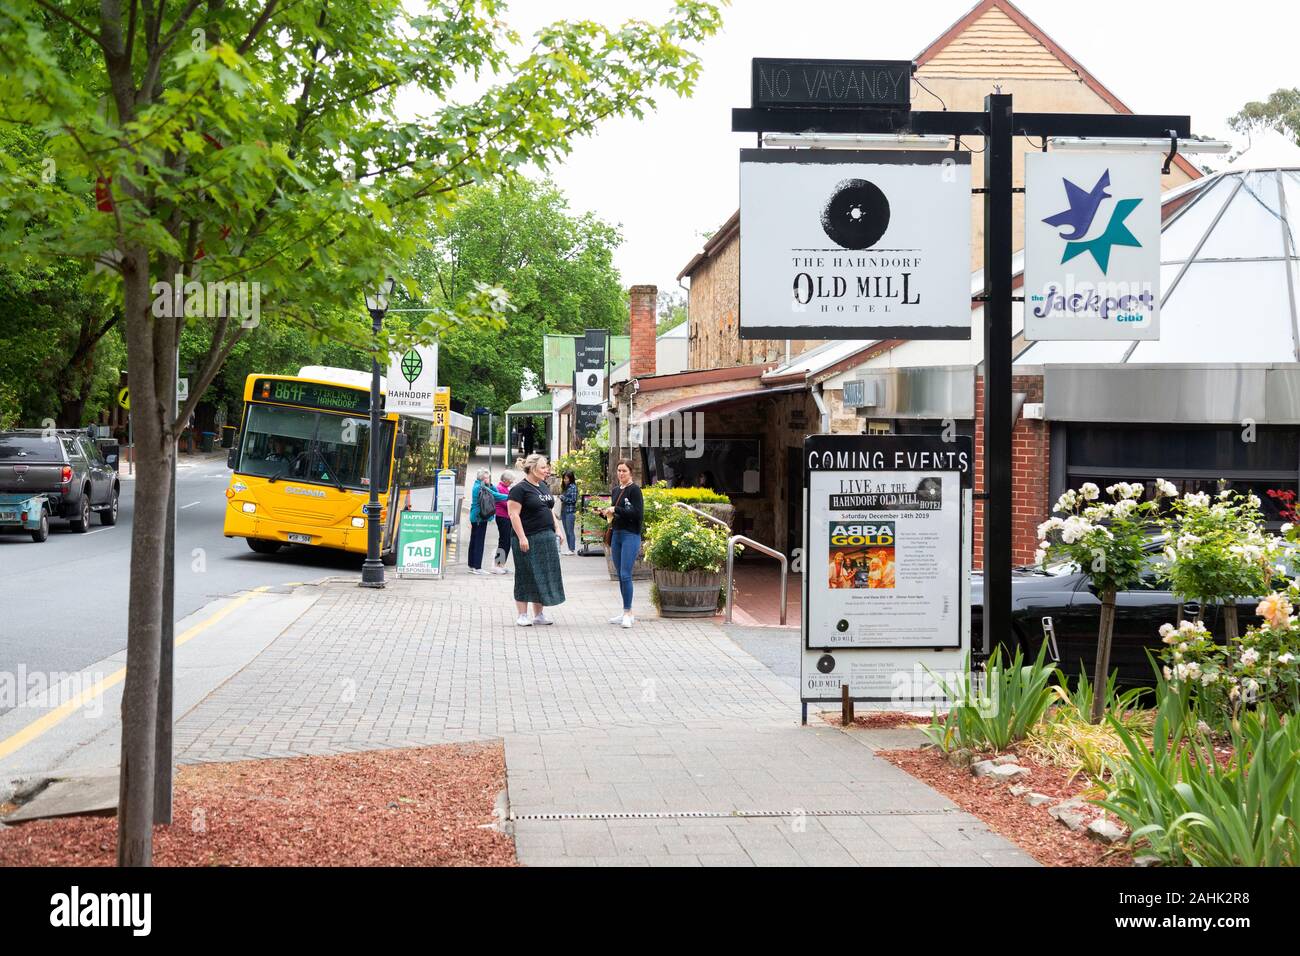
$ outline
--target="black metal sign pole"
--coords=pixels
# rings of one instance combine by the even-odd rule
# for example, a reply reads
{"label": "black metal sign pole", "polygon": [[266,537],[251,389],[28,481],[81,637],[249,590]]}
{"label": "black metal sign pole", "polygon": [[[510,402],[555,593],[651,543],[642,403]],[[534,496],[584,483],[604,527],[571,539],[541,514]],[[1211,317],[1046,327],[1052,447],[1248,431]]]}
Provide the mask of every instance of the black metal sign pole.
{"label": "black metal sign pole", "polygon": [[1013,234],[1012,225],[1012,160],[1015,135],[1130,138],[1190,137],[1190,117],[1183,115],[1088,114],[1069,113],[1013,113],[1011,94],[993,93],[986,97],[984,111],[914,111],[892,108],[733,108],[732,131],[758,133],[761,145],[762,132],[878,134],[905,133],[984,137],[984,170],[985,181],[984,290],[978,299],[984,303],[984,364],[983,467],[985,500],[983,520],[985,651],[1004,641],[1011,643],[1012,495],[1011,455],[1013,423],[1011,418]]}
{"label": "black metal sign pole", "polygon": [[1012,340],[1012,187],[1013,115],[1011,94],[995,93],[984,98],[988,118],[984,157],[984,371],[982,472],[984,493],[983,530],[984,609],[983,614],[984,653],[992,652],[992,640],[1011,636],[1012,492],[1011,344]]}

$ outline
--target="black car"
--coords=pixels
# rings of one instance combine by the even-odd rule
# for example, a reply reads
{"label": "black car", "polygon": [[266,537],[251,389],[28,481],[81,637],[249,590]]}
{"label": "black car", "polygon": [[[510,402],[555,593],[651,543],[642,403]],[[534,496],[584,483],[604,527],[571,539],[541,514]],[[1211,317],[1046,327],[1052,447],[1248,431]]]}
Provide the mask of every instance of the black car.
{"label": "black car", "polygon": [[118,514],[120,486],[118,475],[89,433],[77,430],[29,430],[0,432],[0,493],[45,495],[50,517],[69,519],[72,530],[82,532],[90,530],[92,513],[98,513],[101,524],[108,526],[116,524]]}
{"label": "black car", "polygon": [[[1057,660],[1062,670],[1071,675],[1079,673],[1081,664],[1091,677],[1095,664],[1101,600],[1078,567],[1068,562],[1039,567],[1019,567],[1012,571],[1012,624],[1014,632],[1004,644],[1004,658],[1019,646],[1030,659],[1037,654],[1044,640],[1048,640],[1048,658]],[[1137,586],[1118,593],[1109,667],[1123,684],[1150,684],[1154,679],[1146,651],[1158,658],[1163,646],[1158,630],[1163,623],[1178,623],[1179,601],[1157,573],[1165,561],[1163,538],[1153,539],[1147,546],[1148,563]],[[978,571],[972,575],[972,644],[976,660],[983,655],[983,575]],[[1238,601],[1238,626],[1241,631],[1258,620],[1255,611],[1260,599],[1252,596]],[[1222,609],[1215,604],[1205,609],[1202,620],[1219,641],[1225,640]],[[1196,602],[1188,602],[1182,606],[1184,619],[1193,619],[1200,608]]]}

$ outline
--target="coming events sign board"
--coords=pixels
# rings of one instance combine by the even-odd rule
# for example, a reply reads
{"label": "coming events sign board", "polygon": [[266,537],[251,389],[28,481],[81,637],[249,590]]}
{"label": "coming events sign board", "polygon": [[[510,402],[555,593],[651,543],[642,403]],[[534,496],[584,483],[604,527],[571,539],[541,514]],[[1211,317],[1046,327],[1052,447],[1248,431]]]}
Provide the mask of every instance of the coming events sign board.
{"label": "coming events sign board", "polygon": [[747,149],[740,152],[740,336],[747,338],[843,339],[852,338],[969,339],[971,308],[971,172],[968,152]]}
{"label": "coming events sign board", "polygon": [[839,701],[844,684],[854,699],[910,701],[933,696],[933,681],[926,678],[923,665],[935,671],[960,671],[969,642],[969,502],[973,461],[969,438],[955,436],[952,441],[925,436],[866,436],[816,435],[805,438],[804,451],[805,494],[802,699],[806,701]]}
{"label": "coming events sign board", "polygon": [[1027,153],[1025,175],[1025,337],[1030,340],[1150,340],[1159,338],[1161,205],[1160,198],[1160,156],[1153,153],[1069,152]]}

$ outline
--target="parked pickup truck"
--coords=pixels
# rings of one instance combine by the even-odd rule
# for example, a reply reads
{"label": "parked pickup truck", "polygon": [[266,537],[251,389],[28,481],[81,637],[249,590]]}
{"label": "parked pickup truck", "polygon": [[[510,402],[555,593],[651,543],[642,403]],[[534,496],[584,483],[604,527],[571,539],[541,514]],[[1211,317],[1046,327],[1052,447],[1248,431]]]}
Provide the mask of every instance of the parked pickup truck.
{"label": "parked pickup truck", "polygon": [[34,497],[43,495],[47,517],[69,519],[72,531],[84,532],[90,529],[92,511],[98,513],[102,525],[116,525],[119,504],[120,486],[116,471],[106,462],[102,453],[88,433],[76,430],[19,430],[0,433],[0,495]]}

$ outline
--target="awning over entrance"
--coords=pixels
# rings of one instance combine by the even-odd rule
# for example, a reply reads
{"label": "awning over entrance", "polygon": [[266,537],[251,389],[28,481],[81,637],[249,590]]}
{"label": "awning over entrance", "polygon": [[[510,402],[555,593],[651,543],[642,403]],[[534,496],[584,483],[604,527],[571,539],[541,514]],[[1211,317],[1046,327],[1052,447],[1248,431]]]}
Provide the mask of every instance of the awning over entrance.
{"label": "awning over entrance", "polygon": [[519,402],[507,408],[506,414],[510,416],[541,415],[549,415],[553,410],[553,396],[549,393],[542,394]]}
{"label": "awning over entrance", "polygon": [[699,410],[706,408],[716,408],[749,400],[761,399],[776,395],[807,390],[807,384],[795,384],[766,388],[755,388],[694,395],[669,401],[644,410],[633,419],[632,425],[646,424],[673,414]]}

